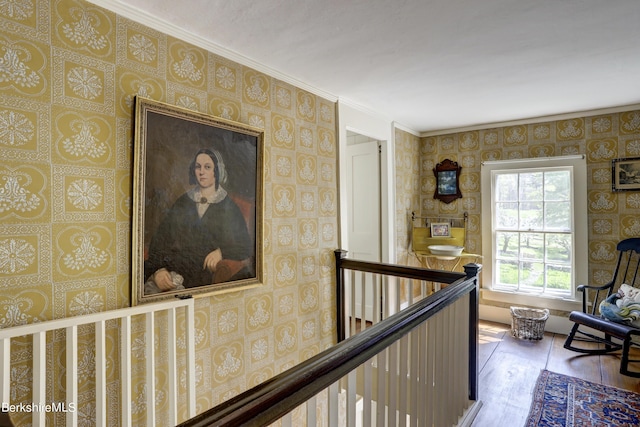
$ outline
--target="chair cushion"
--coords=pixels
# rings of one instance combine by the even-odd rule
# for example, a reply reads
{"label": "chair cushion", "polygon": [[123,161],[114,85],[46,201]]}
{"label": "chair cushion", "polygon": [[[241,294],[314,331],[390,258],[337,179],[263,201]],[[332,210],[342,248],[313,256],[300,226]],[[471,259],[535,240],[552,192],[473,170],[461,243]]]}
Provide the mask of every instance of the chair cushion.
{"label": "chair cushion", "polygon": [[606,333],[619,338],[625,338],[630,332],[639,330],[631,325],[627,325],[620,323],[613,322],[605,318],[580,311],[571,311],[569,318],[572,321]]}

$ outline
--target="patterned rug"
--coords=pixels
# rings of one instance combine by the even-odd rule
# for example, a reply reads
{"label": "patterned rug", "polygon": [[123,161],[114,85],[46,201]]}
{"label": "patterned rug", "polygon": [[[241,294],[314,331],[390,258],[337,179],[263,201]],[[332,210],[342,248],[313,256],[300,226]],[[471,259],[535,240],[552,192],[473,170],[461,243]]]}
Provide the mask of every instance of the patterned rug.
{"label": "patterned rug", "polygon": [[603,426],[640,426],[640,395],[632,392],[583,380],[577,378],[543,370],[538,378],[533,395],[533,401],[525,427],[558,426],[572,427]]}

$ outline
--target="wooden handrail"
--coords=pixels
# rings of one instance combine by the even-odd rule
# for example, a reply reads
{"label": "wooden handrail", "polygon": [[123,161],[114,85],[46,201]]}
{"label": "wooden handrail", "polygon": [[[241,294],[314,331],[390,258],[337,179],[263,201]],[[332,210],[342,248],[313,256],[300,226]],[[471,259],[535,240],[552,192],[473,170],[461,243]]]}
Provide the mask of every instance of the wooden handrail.
{"label": "wooden handrail", "polygon": [[398,277],[445,283],[452,283],[467,276],[465,273],[439,270],[393,264],[370,262],[350,259],[346,258],[347,251],[343,250],[335,250],[336,263],[336,272],[347,269],[352,270],[386,275]]}
{"label": "wooden handrail", "polygon": [[337,343],[345,339],[345,289],[343,285],[344,281],[344,270],[351,270],[397,277],[449,284],[453,283],[466,277],[475,277],[482,266],[475,264],[470,264],[464,267],[466,273],[429,269],[420,267],[406,266],[393,264],[379,263],[350,259],[346,259],[347,251],[339,249],[334,251],[336,267],[336,335]]}
{"label": "wooden handrail", "polygon": [[[378,323],[259,385],[179,425],[181,427],[261,425],[269,425],[343,377],[449,305],[466,294],[470,294],[471,316],[478,311],[472,307],[477,305],[478,281],[477,276],[480,266],[468,267],[466,274],[443,289]],[[473,344],[470,352],[469,395],[471,400],[476,400],[477,350],[473,350],[477,344],[477,326],[470,330],[469,342]],[[470,319],[470,324],[477,324],[477,320]],[[471,363],[472,357],[476,362]]]}

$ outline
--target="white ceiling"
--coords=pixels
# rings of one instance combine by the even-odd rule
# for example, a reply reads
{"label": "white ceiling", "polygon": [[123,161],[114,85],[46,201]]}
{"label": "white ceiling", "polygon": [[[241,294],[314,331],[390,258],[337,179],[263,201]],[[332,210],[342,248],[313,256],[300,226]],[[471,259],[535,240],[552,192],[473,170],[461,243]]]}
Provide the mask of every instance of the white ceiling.
{"label": "white ceiling", "polygon": [[250,66],[257,64],[277,77],[281,77],[374,112],[418,133],[634,104],[640,102],[640,0],[216,0],[89,0],[148,26],[188,36],[187,41],[218,46],[233,59]]}

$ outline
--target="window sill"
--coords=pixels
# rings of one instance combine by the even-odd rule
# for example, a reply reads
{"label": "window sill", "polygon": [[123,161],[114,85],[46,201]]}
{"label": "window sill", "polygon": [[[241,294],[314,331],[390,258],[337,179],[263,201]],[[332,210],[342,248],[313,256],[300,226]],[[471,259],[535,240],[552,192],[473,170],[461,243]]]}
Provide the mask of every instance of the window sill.
{"label": "window sill", "polygon": [[570,311],[582,309],[582,300],[546,297],[517,293],[491,290],[489,289],[481,289],[482,298],[489,301],[493,301],[517,305],[527,306],[537,308],[546,308],[551,310]]}

